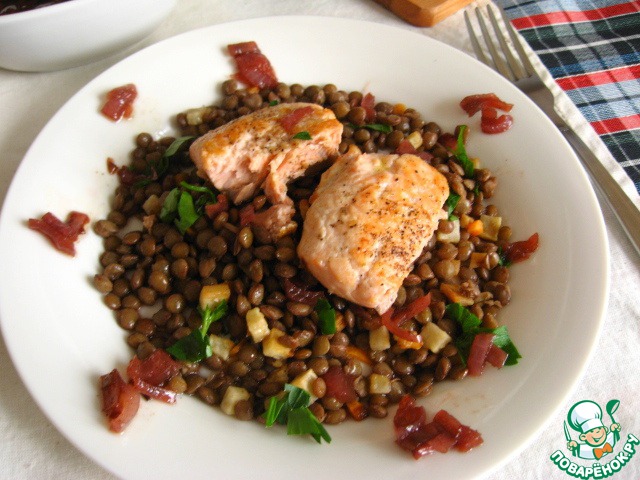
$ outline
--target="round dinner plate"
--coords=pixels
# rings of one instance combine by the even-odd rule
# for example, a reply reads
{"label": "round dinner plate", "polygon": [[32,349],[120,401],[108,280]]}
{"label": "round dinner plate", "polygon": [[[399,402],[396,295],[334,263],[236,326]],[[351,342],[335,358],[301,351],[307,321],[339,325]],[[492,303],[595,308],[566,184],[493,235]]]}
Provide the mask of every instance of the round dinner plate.
{"label": "round dinner plate", "polygon": [[[262,478],[347,479],[370,478],[469,478],[487,473],[524,447],[564,401],[583,371],[600,330],[608,296],[608,251],[603,220],[594,194],[571,149],[542,112],[502,77],[460,51],[412,31],[359,21],[316,17],[272,17],[223,24],[192,31],[155,44],[118,63],[85,86],[59,110],[32,144],[13,181],[0,218],[0,316],[3,335],[12,358],[31,395],[55,426],[81,451],[108,470],[123,478]],[[257,423],[237,421],[195,399],[184,397],[172,406],[153,401],[143,402],[137,417],[121,436],[109,432],[101,413],[97,378],[117,366],[122,370],[132,355],[124,335],[92,284],[103,242],[90,228],[77,244],[77,255],[72,258],[55,251],[43,237],[27,228],[26,221],[49,211],[64,219],[72,209],[87,213],[94,221],[106,216],[117,178],[107,173],[107,157],[126,164],[136,133],[170,134],[175,113],[216,102],[220,84],[235,71],[225,45],[254,39],[270,60],[281,82],[307,85],[333,83],[343,90],[371,91],[379,101],[406,103],[449,131],[463,122],[471,127],[467,150],[500,179],[495,202],[517,241],[538,232],[541,246],[529,261],[511,266],[512,303],[499,314],[523,357],[517,366],[489,370],[481,377],[437,384],[431,395],[419,401],[431,416],[442,407],[483,434],[484,444],[468,453],[435,454],[417,461],[394,444],[392,416],[328,427],[333,442],[323,446],[306,437],[288,437],[281,427],[266,429]],[[463,96],[490,92],[513,104],[514,125],[508,132],[492,136],[479,133],[479,115],[469,119],[458,105]],[[139,91],[133,118],[113,124],[98,113],[107,90],[133,82]]]}

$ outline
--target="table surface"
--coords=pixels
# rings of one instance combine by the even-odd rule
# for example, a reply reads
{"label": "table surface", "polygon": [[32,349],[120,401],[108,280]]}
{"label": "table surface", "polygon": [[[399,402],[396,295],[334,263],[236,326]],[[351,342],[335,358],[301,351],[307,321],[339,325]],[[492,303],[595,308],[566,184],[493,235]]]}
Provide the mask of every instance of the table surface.
{"label": "table surface", "polygon": [[[0,197],[3,201],[14,174],[27,149],[51,116],[81,87],[100,73],[130,54],[160,40],[195,28],[242,19],[276,15],[319,15],[361,19],[415,30],[467,52],[472,52],[460,11],[432,28],[419,28],[408,25],[371,0],[239,0],[232,2],[217,0],[181,0],[173,13],[149,38],[126,50],[99,62],[65,71],[46,73],[22,73],[0,70],[0,150],[2,154],[0,174]],[[618,417],[624,432],[640,435],[640,418],[635,414],[640,408],[640,384],[636,367],[640,364],[640,259],[629,243],[610,210],[603,208],[603,215],[607,226],[611,261],[611,291],[605,325],[590,363],[576,389],[531,443],[486,477],[493,480],[520,478],[560,478],[564,475],[548,458],[557,449],[558,435],[556,431],[565,419],[568,408],[579,400],[590,399],[602,405],[614,398],[621,401]],[[29,395],[11,362],[4,341],[0,342],[0,479],[111,479],[115,477],[88,459],[66,440],[46,418]],[[608,163],[612,162],[610,155],[582,119],[574,117],[570,119],[579,129],[587,143]],[[640,478],[640,458],[633,458],[613,478]],[[468,7],[487,4],[487,0],[478,0]]]}

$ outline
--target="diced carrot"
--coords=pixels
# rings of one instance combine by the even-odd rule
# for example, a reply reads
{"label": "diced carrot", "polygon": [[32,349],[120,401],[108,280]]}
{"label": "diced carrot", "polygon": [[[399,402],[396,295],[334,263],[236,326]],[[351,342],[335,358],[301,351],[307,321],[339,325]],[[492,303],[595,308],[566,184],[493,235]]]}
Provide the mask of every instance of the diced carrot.
{"label": "diced carrot", "polygon": [[363,403],[357,400],[346,403],[347,409],[354,420],[358,421],[362,421],[367,417],[367,413]]}
{"label": "diced carrot", "polygon": [[468,233],[473,236],[477,236],[483,233],[483,224],[481,220],[475,220],[468,225],[467,228]]}
{"label": "diced carrot", "polygon": [[232,356],[236,355],[240,350],[246,343],[246,337],[239,342],[234,345],[229,352],[229,355]]}
{"label": "diced carrot", "polygon": [[405,104],[401,103],[398,103],[393,106],[392,111],[395,114],[399,115],[403,114],[406,110],[407,108]]}
{"label": "diced carrot", "polygon": [[369,365],[373,364],[368,354],[362,349],[353,345],[346,345],[346,354],[350,357],[360,361]]}

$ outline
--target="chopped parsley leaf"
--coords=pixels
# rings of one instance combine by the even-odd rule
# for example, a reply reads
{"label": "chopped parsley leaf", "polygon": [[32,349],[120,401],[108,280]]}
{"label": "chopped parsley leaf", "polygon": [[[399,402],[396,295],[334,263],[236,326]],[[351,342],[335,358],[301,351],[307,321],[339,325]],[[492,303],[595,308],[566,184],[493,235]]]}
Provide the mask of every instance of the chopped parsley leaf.
{"label": "chopped parsley leaf", "polygon": [[327,335],[334,334],[336,331],[336,313],[327,300],[322,298],[317,301],[315,306],[315,310],[318,315],[318,323],[322,334]]}
{"label": "chopped parsley leaf", "polygon": [[464,134],[467,128],[467,125],[460,125],[459,130],[455,151],[453,152],[455,157],[463,168],[465,177],[472,178],[474,174],[475,169],[474,164],[469,158],[466,152],[464,144]]}
{"label": "chopped parsley leaf", "polygon": [[505,351],[508,355],[505,365],[513,365],[517,364],[519,359],[522,358],[515,345],[510,338],[506,326],[500,326],[493,329],[480,327],[482,321],[467,309],[458,303],[453,303],[446,306],[445,311],[446,315],[450,318],[457,321],[462,326],[462,334],[456,340],[455,344],[459,351],[463,360],[466,362],[471,345],[476,334],[481,333],[492,333],[494,336],[493,343],[498,347]]}
{"label": "chopped parsley leaf", "polygon": [[310,434],[319,444],[323,439],[329,444],[332,439],[324,427],[311,411],[308,407],[310,400],[310,394],[305,390],[290,384],[285,384],[284,391],[281,395],[270,397],[268,407],[265,413],[265,423],[266,427],[270,427],[277,423],[287,426],[287,435],[297,435]]}
{"label": "chopped parsley leaf", "polygon": [[303,131],[299,132],[292,137],[293,139],[306,140],[310,140],[311,138],[311,136],[309,132],[307,131]]}
{"label": "chopped parsley leaf", "polygon": [[460,195],[455,193],[451,192],[445,202],[444,207],[446,208],[448,220],[455,220],[453,213],[460,199]]}
{"label": "chopped parsley leaf", "polygon": [[228,309],[227,301],[223,300],[213,308],[209,307],[198,310],[202,318],[202,324],[200,328],[192,331],[190,334],[180,339],[165,350],[176,359],[185,361],[196,362],[203,360],[211,356],[212,352],[211,347],[207,333],[211,324],[225,316]]}

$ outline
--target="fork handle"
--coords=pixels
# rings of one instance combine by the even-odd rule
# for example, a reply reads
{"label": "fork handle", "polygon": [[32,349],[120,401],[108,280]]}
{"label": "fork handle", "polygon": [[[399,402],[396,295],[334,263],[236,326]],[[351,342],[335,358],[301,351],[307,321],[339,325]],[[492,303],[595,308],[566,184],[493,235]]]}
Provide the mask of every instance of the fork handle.
{"label": "fork handle", "polygon": [[568,128],[562,128],[561,130],[567,141],[571,144],[596,186],[601,192],[620,223],[632,244],[635,248],[638,254],[640,254],[640,210],[631,200],[618,183],[589,148],[575,132]]}

